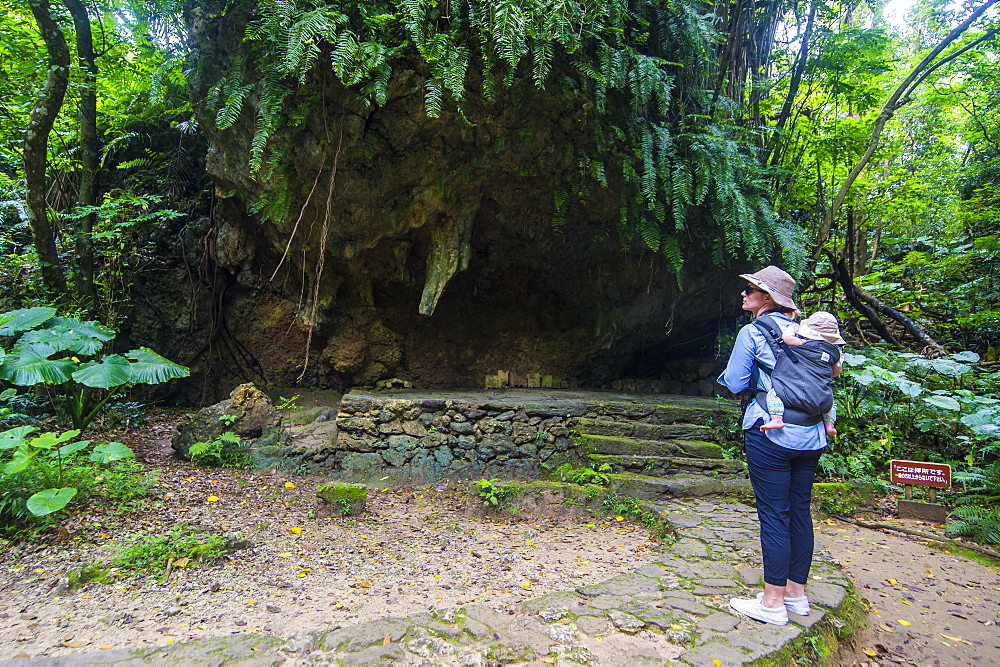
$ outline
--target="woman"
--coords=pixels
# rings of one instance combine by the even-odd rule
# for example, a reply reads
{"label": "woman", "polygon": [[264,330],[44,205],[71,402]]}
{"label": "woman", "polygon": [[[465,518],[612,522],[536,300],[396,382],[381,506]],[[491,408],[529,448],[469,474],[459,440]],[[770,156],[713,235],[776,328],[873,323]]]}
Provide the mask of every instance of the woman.
{"label": "woman", "polygon": [[[744,414],[741,428],[744,432],[746,461],[757,504],[764,569],[764,592],[753,599],[732,599],[730,605],[737,611],[757,620],[778,625],[788,624],[788,611],[801,615],[809,615],[809,606],[805,591],[813,551],[813,529],[810,511],[811,491],[818,460],[827,443],[823,421],[809,427],[788,423],[784,428],[764,431],[759,429],[770,416],[757,400],[752,400]],[[744,290],[742,308],[757,317],[768,317],[782,329],[793,325],[798,312],[792,297],[796,281],[787,273],[776,266],[768,266],[756,273],[740,275],[750,283]],[[758,363],[767,369],[774,369],[776,359],[762,332],[751,323],[740,330],[727,366],[718,381],[736,394],[749,390],[752,379],[756,378],[755,392],[766,392],[772,388],[768,372],[752,372]]]}

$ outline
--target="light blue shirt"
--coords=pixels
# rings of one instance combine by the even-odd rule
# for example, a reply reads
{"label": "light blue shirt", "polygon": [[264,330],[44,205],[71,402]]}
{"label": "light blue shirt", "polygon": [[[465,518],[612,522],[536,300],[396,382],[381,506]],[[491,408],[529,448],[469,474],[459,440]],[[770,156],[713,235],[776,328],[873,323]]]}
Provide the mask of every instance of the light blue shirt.
{"label": "light blue shirt", "polygon": [[[754,324],[748,324],[740,330],[726,368],[717,381],[734,393],[739,394],[748,388],[756,358],[769,369],[773,369],[776,363],[775,357],[763,333]],[[818,450],[827,446],[827,438],[824,426],[822,422],[812,426],[806,426],[787,424],[782,429],[773,429],[762,432],[775,444],[792,450]],[[750,429],[760,418],[767,422],[771,417],[756,401],[752,401],[746,409],[741,426],[743,430]],[[757,390],[768,391],[772,388],[771,378],[766,372],[759,372]],[[792,320],[779,313],[768,314],[782,330],[793,324]]]}

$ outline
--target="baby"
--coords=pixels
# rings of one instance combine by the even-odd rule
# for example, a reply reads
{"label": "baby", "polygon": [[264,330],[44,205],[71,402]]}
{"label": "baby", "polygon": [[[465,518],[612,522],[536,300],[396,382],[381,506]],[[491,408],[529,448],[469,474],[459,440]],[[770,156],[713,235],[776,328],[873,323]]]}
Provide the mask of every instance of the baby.
{"label": "baby", "polygon": [[[809,340],[823,340],[836,345],[843,345],[847,343],[841,336],[839,326],[835,317],[826,311],[817,311],[799,325],[792,325],[784,330],[783,341],[790,346],[798,346]],[[784,428],[784,405],[773,388],[766,394],[766,406],[771,419],[760,427],[761,431]],[[835,427],[836,415],[835,406],[831,406],[830,411],[822,416],[827,436],[833,436],[838,433]],[[842,368],[844,358],[842,350],[840,358],[832,369],[832,376],[838,375]]]}

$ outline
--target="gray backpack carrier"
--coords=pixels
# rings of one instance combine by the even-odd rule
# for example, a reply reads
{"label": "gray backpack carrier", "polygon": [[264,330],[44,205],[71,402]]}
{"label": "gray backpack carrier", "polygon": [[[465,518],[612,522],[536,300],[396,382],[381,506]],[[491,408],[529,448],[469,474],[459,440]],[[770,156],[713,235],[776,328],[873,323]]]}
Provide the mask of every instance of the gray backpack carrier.
{"label": "gray backpack carrier", "polygon": [[766,392],[756,390],[759,371],[768,374],[778,397],[785,405],[784,422],[791,424],[810,426],[822,422],[822,415],[830,411],[834,401],[832,386],[833,368],[840,360],[840,349],[835,345],[824,340],[807,340],[797,346],[790,346],[783,341],[780,327],[769,317],[765,315],[756,319],[753,323],[763,334],[776,359],[775,369],[769,369],[757,361],[751,378],[750,391],[754,392],[756,401],[766,411]]}

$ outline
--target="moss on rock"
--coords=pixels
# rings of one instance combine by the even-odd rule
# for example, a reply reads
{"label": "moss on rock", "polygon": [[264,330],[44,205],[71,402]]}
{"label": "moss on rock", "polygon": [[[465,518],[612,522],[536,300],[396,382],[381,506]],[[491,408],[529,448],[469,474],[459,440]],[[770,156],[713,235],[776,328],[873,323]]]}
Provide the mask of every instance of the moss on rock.
{"label": "moss on rock", "polygon": [[848,482],[840,482],[838,483],[814,483],[812,493],[812,502],[820,512],[837,516],[852,516],[862,513],[871,512],[873,507],[873,490],[871,486]]}
{"label": "moss on rock", "polygon": [[317,513],[322,516],[356,516],[362,514],[365,508],[367,499],[367,487],[362,484],[337,484],[329,482],[320,485],[316,490],[316,494],[319,500],[317,506]]}

